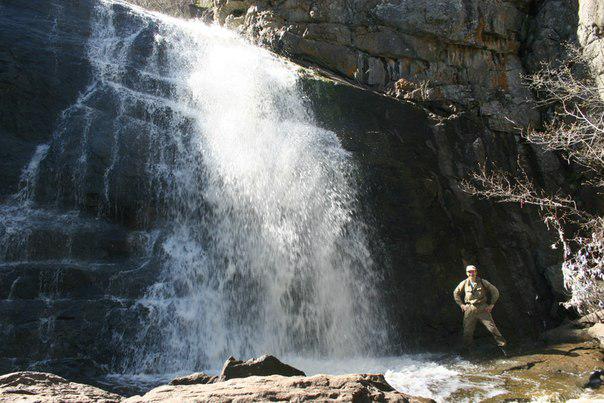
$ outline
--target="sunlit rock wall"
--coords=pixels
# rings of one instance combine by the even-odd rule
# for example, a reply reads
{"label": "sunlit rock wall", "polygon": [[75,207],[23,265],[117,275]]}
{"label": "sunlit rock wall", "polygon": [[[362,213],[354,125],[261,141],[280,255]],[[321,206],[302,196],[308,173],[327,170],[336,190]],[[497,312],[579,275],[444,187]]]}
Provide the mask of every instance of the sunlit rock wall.
{"label": "sunlit rock wall", "polygon": [[318,65],[352,81],[399,98],[438,101],[452,111],[460,109],[472,110],[486,117],[489,127],[495,130],[510,130],[516,124],[523,125],[537,120],[538,116],[530,106],[531,94],[521,84],[520,75],[523,71],[519,50],[530,10],[531,1],[453,1],[441,2],[396,0],[348,1],[228,1],[216,1],[208,10],[216,21],[239,30],[261,43],[295,60]]}
{"label": "sunlit rock wall", "polygon": [[583,51],[587,58],[591,61],[591,65],[604,97],[604,3],[599,0],[579,0],[579,26],[578,33],[579,41],[583,48]]}

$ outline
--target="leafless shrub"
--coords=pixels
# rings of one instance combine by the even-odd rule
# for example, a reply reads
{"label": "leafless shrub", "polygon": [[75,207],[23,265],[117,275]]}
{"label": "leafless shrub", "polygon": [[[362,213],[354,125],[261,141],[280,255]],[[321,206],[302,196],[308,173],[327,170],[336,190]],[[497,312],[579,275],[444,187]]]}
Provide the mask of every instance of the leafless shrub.
{"label": "leafless shrub", "polygon": [[578,235],[570,241],[578,248],[565,254],[565,258],[562,267],[566,287],[571,291],[571,299],[566,302],[566,306],[575,308],[582,313],[596,312],[604,307],[604,217],[597,217],[583,224],[583,229],[587,236]]}
{"label": "leafless shrub", "polygon": [[[483,166],[468,179],[462,182],[461,186],[464,191],[472,195],[500,202],[512,202],[537,206],[545,223],[557,233],[558,243],[562,245],[564,260],[561,267],[566,287],[571,292],[571,299],[564,304],[568,307],[576,309],[579,313],[589,313],[604,308],[604,217],[596,216],[578,208],[572,197],[560,193],[550,194],[536,187],[521,167],[516,175],[497,169]],[[526,78],[527,85],[539,94],[540,106],[549,108],[550,115],[547,123],[540,129],[529,128],[522,133],[527,142],[541,146],[546,150],[557,152],[568,160],[577,164],[587,172],[591,179],[586,183],[598,190],[604,188],[604,101],[593,78],[585,67],[586,63],[578,49],[569,48],[569,56],[565,64],[557,67],[544,66],[542,70]]]}

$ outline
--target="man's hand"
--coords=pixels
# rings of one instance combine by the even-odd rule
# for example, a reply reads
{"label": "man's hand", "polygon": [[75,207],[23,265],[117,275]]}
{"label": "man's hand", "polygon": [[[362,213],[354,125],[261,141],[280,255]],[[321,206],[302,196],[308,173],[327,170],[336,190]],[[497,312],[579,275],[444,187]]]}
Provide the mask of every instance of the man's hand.
{"label": "man's hand", "polygon": [[486,307],[486,312],[491,313],[494,307],[493,305],[490,305]]}
{"label": "man's hand", "polygon": [[464,313],[467,309],[468,307],[468,306],[464,304],[465,305],[461,305],[461,308]]}

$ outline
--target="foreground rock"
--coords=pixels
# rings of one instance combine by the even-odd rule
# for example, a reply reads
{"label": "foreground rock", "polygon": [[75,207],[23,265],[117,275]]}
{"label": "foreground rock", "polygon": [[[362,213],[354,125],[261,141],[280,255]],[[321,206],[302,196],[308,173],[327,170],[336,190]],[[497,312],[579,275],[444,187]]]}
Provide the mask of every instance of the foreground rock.
{"label": "foreground rock", "polygon": [[0,376],[0,402],[27,401],[35,402],[66,401],[89,402],[119,402],[123,397],[92,386],[68,381],[63,378],[53,374],[40,372],[16,372]]}
{"label": "foreground rock", "polygon": [[240,402],[265,401],[350,401],[360,402],[364,401],[411,402],[429,402],[433,400],[413,397],[396,391],[385,381],[383,375],[362,374],[352,375],[320,375],[309,377],[296,376],[292,377],[287,377],[276,375],[261,377],[254,376],[245,378],[232,379],[227,381],[208,384],[184,385],[169,385],[161,386],[150,391],[143,396],[135,396],[125,400],[125,402],[195,401],[236,401]]}
{"label": "foreground rock", "polygon": [[204,373],[194,373],[189,375],[173,379],[170,383],[170,385],[183,385],[204,384],[213,383],[219,381],[219,377],[215,376],[211,376]]}
{"label": "foreground rock", "polygon": [[228,380],[236,378],[243,378],[253,376],[268,376],[272,375],[291,376],[307,376],[304,372],[282,362],[272,355],[263,355],[263,356],[245,361],[239,361],[231,357],[226,361],[220,375],[221,380]]}
{"label": "foreground rock", "polygon": [[272,375],[291,376],[307,376],[304,372],[282,362],[272,355],[263,355],[263,356],[245,361],[240,361],[231,356],[225,361],[220,376],[211,376],[204,373],[195,373],[185,376],[173,379],[169,385],[183,385],[206,384],[224,381],[237,378],[244,378],[252,376],[268,376]]}
{"label": "foreground rock", "polygon": [[604,310],[600,310],[573,321],[568,321],[557,327],[542,333],[542,339],[549,343],[582,342],[593,340],[598,342],[601,348],[604,348]]}

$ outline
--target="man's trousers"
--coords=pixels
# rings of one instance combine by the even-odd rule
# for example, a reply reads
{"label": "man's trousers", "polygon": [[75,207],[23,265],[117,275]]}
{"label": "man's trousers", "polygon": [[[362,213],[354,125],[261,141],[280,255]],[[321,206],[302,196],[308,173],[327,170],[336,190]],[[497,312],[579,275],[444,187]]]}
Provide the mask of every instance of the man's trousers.
{"label": "man's trousers", "polygon": [[480,321],[494,337],[498,345],[502,347],[506,345],[506,341],[501,334],[495,324],[491,314],[486,309],[488,305],[478,305],[480,306],[467,305],[466,311],[464,311],[463,328],[463,332],[464,346],[467,348],[471,347],[473,340],[473,336],[477,321]]}

